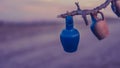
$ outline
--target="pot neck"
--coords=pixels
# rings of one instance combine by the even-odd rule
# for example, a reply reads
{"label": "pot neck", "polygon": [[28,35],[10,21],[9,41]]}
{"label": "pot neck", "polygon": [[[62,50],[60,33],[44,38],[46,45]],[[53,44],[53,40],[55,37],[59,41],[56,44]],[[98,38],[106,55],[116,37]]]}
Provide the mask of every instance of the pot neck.
{"label": "pot neck", "polygon": [[73,17],[71,16],[66,16],[66,29],[69,30],[73,29],[74,28],[73,21]]}

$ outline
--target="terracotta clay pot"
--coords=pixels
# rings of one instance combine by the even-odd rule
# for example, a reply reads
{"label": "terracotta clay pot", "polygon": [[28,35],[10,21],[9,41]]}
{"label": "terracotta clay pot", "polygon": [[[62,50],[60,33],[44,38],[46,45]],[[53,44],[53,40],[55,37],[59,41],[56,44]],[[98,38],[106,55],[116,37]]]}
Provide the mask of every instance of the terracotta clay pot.
{"label": "terracotta clay pot", "polygon": [[[97,17],[97,14],[91,14],[91,18],[92,18],[92,25],[91,25],[91,30],[93,33],[100,40],[101,40],[107,37],[109,33],[108,27],[106,21],[104,20],[104,16],[103,19],[100,19]],[[102,14],[101,12],[100,14]],[[103,16],[103,15],[102,16]]]}

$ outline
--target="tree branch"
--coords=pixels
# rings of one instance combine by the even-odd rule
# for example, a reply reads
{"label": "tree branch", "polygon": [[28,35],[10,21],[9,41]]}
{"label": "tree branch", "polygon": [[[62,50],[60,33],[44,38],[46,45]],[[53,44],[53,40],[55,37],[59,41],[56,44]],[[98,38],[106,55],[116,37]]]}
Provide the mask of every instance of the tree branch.
{"label": "tree branch", "polygon": [[[70,15],[72,16],[79,15],[84,15],[84,17],[87,15],[91,15],[89,14],[94,13],[100,11],[100,10],[105,8],[114,0],[106,0],[104,3],[99,6],[95,8],[90,10],[86,9],[87,10],[81,10],[78,2],[75,2],[76,7],[77,5],[77,10],[75,10],[71,12],[69,12],[69,14]],[[65,14],[58,15],[58,18],[65,18],[67,15],[68,17],[68,13],[63,13]]]}

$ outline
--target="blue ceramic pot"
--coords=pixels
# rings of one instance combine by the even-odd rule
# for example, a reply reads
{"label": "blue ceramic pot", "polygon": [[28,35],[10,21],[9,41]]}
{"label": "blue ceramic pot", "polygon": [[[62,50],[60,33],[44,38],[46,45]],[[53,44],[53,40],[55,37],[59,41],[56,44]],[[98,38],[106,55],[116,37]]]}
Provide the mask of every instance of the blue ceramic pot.
{"label": "blue ceramic pot", "polygon": [[63,30],[60,35],[60,39],[64,50],[67,52],[71,53],[77,51],[78,46],[79,42],[79,38],[80,36],[79,32],[75,29],[73,27],[73,17],[71,16],[67,16],[66,19],[66,29]]}

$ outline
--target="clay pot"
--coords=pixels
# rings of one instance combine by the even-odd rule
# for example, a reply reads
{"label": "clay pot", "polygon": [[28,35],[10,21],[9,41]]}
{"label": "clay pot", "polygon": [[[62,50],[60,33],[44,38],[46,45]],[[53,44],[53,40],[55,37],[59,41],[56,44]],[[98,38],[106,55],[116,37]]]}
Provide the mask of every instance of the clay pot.
{"label": "clay pot", "polygon": [[107,37],[109,33],[108,27],[106,21],[105,22],[104,17],[102,13],[100,12],[99,12],[102,16],[102,19],[99,19],[97,16],[98,13],[96,14],[91,14],[92,21],[91,30],[96,37],[100,40],[101,40]]}

